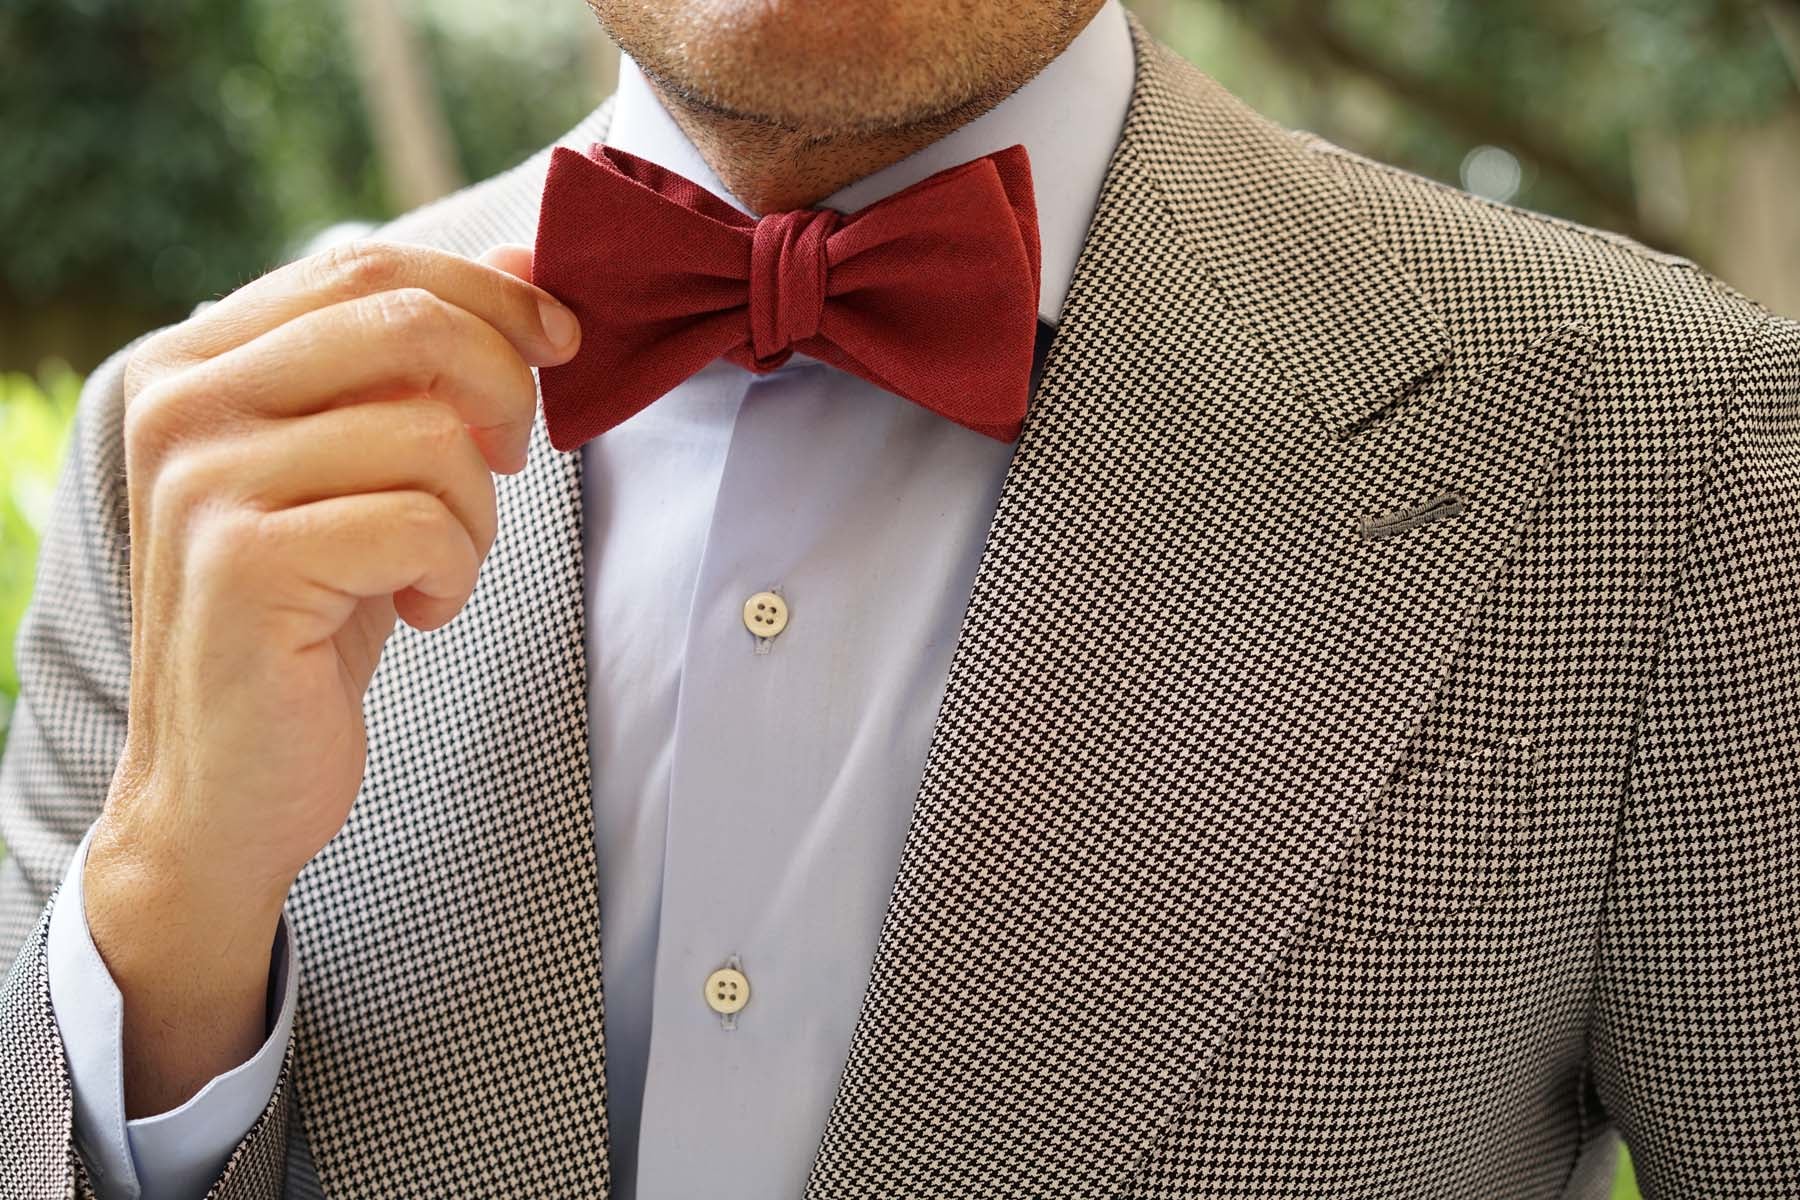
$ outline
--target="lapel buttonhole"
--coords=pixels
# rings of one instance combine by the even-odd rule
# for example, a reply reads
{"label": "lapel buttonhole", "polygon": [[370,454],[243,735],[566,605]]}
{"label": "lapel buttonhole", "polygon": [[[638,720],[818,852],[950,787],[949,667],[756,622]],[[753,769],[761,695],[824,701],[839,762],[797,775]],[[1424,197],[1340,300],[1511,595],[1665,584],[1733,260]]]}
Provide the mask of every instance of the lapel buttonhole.
{"label": "lapel buttonhole", "polygon": [[1389,537],[1414,527],[1460,514],[1466,509],[1466,498],[1457,491],[1445,491],[1422,506],[1363,517],[1359,522],[1359,531],[1365,538],[1374,539]]}

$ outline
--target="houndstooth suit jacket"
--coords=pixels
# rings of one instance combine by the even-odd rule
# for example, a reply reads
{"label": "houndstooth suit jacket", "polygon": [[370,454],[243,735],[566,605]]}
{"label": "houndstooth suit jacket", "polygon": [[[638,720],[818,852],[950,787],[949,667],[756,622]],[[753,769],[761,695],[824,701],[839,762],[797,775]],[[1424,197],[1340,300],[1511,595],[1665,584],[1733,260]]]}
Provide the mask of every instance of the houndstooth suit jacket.
{"label": "houndstooth suit jacket", "polygon": [[[854,1037],[806,1198],[1603,1197],[1621,1130],[1650,1197],[1794,1197],[1800,1182],[1800,332],[1688,263],[1614,236],[1478,199],[1267,123],[1133,24],[1139,72],[1127,121],[976,578]],[[549,447],[539,417],[526,470],[497,478],[502,528],[468,608],[441,631],[396,630],[367,698],[370,760],[349,824],[300,877],[288,906],[304,966],[295,1030],[277,1092],[211,1195],[292,1196],[603,1196],[609,1191],[600,953],[584,705],[578,456]],[[87,1190],[44,970],[49,893],[106,792],[126,727],[129,601],[118,356],[86,388],[19,651],[23,694],[0,776],[0,950],[17,956],[0,997],[0,1195],[34,1200]],[[470,252],[531,237],[547,153],[390,226],[386,236]],[[561,142],[599,139],[605,106]]]}

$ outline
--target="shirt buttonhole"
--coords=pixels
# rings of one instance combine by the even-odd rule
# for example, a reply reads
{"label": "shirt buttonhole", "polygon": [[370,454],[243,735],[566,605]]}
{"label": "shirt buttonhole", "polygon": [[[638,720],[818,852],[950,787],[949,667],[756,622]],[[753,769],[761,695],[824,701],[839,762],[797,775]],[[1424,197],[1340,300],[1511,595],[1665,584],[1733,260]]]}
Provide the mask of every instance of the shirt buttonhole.
{"label": "shirt buttonhole", "polygon": [[[734,1031],[737,1027],[738,1012],[720,1014],[721,1028],[726,1031]],[[728,955],[724,965],[734,970],[742,971],[742,965],[740,956],[735,953]],[[760,638],[757,640],[766,642],[773,639]]]}

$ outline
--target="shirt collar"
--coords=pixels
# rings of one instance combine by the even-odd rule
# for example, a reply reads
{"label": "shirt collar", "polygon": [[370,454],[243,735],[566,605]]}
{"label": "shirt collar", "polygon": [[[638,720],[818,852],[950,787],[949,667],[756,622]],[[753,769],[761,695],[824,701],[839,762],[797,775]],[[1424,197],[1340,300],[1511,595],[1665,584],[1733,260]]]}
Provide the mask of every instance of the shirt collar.
{"label": "shirt collar", "polygon": [[[1034,78],[990,110],[906,158],[853,182],[824,199],[820,205],[851,213],[941,170],[1014,144],[1024,143],[1030,160],[1039,221],[1042,266],[1038,315],[1049,325],[1057,322],[1120,131],[1134,84],[1134,50],[1121,0],[1106,0],[1084,30]],[[748,214],[757,215],[729,193],[661,103],[635,63],[622,54],[617,99],[604,143],[650,160],[701,185]]]}

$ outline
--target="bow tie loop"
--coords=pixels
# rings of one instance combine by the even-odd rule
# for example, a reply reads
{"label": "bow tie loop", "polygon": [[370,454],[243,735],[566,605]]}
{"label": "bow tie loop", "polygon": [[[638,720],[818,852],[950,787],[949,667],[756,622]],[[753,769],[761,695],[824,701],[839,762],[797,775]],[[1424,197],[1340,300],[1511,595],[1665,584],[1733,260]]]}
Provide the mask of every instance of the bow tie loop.
{"label": "bow tie loop", "polygon": [[775,212],[758,219],[753,234],[749,280],[749,313],[753,369],[761,373],[777,368],[790,358],[794,344],[817,335],[824,310],[829,267],[826,243],[841,223],[841,214],[828,208]]}

